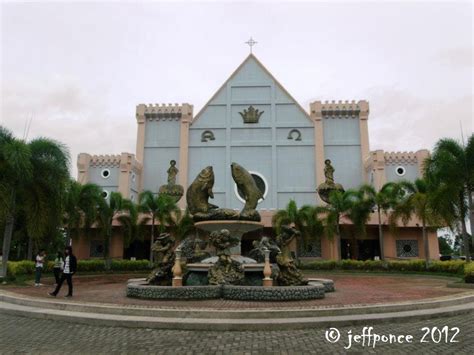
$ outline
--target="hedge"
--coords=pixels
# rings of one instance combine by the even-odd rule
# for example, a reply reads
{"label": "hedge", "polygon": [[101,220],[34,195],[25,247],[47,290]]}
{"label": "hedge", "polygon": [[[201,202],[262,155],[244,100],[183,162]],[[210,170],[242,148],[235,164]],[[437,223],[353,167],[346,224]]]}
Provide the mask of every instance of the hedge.
{"label": "hedge", "polygon": [[[111,265],[111,271],[144,271],[150,269],[148,260],[112,260]],[[34,274],[35,268],[35,262],[27,260],[23,260],[21,261],[9,261],[7,274],[11,277],[22,275],[30,275]],[[98,272],[105,271],[105,261],[102,259],[93,259],[89,260],[78,260],[78,272]],[[45,265],[44,272],[51,272],[55,263],[49,260]]]}
{"label": "hedge", "polygon": [[474,262],[470,262],[472,263],[466,265],[464,268],[464,279],[466,283],[474,283]]}
{"label": "hedge", "polygon": [[[428,266],[428,268],[426,268],[424,260],[408,260],[404,261],[400,260],[389,261],[371,260],[362,261],[356,260],[343,260],[339,261],[331,260],[324,260],[322,261],[315,261],[301,264],[299,268],[310,270],[354,270],[377,271],[396,271],[433,272],[459,274],[463,274],[465,262],[460,260],[456,261],[431,261]],[[473,270],[473,278],[474,276],[474,268]]]}

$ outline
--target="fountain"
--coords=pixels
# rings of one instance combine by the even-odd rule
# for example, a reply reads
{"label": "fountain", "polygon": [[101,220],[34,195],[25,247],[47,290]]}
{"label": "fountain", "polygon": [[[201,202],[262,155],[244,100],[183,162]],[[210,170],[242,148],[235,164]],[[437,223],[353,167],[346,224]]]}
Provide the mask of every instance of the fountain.
{"label": "fountain", "polygon": [[307,280],[297,268],[289,250],[289,243],[300,233],[292,226],[283,226],[281,232],[274,241],[264,236],[259,242],[254,242],[255,249],[250,253],[255,259],[242,256],[240,247],[243,234],[263,228],[260,215],[256,209],[258,202],[263,196],[249,172],[237,163],[231,163],[232,178],[245,198],[245,205],[241,211],[219,207],[208,202],[213,196],[214,174],[212,166],[205,167],[188,188],[186,194],[187,206],[195,222],[196,229],[209,233],[209,243],[216,249],[216,255],[197,262],[186,264],[181,262],[181,253],[184,243],[173,251],[170,247],[173,239],[169,234],[164,233],[157,238],[152,249],[155,253],[155,268],[146,281],[142,280],[131,280],[127,286],[127,296],[132,297],[170,299],[189,299],[220,298],[246,300],[294,300],[323,298],[325,293],[334,290],[332,280]]}

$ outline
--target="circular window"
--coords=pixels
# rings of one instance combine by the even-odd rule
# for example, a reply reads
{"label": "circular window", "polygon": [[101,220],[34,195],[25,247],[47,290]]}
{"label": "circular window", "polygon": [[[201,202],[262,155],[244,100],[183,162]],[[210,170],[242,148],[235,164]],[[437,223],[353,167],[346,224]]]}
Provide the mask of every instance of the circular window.
{"label": "circular window", "polygon": [[107,190],[103,190],[102,195],[103,198],[106,199],[109,197],[109,192]]}
{"label": "circular window", "polygon": [[[267,188],[268,184],[266,180],[262,174],[256,172],[250,171],[249,172],[253,178],[256,183],[257,186],[262,193],[263,194],[263,198],[258,201],[259,203],[263,201],[267,194],[268,190]],[[244,193],[240,190],[234,182],[234,191],[237,197],[241,202],[245,203]]]}
{"label": "circular window", "polygon": [[106,179],[110,177],[110,170],[108,169],[103,169],[101,172],[101,174],[102,178]]}
{"label": "circular window", "polygon": [[412,251],[412,246],[408,244],[405,244],[403,247],[404,252],[409,253]]}
{"label": "circular window", "polygon": [[405,168],[402,166],[397,166],[395,170],[397,175],[400,176],[404,176],[406,172]]}

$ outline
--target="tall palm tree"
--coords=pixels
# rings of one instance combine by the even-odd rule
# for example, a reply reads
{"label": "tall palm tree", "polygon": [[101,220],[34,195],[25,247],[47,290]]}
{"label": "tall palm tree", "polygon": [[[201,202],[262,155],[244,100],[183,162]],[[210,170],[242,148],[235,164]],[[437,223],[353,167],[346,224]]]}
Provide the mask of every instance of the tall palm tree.
{"label": "tall palm tree", "polygon": [[399,185],[393,182],[390,182],[383,185],[379,191],[376,191],[372,185],[362,185],[360,188],[360,192],[364,194],[371,205],[371,209],[375,209],[378,219],[378,228],[379,240],[380,256],[381,260],[384,260],[384,242],[382,220],[382,215],[388,215],[390,210],[396,206],[398,201],[400,197],[400,189]]}
{"label": "tall palm tree", "polygon": [[[302,244],[306,246],[308,242],[322,235],[323,231],[323,226],[321,221],[318,216],[317,209],[313,206],[305,205],[298,209],[296,202],[292,199],[291,199],[285,209],[279,210],[272,216],[272,226],[274,227],[276,234],[279,234],[283,225],[294,225],[300,232],[300,236]],[[297,243],[300,242],[297,238]]]}
{"label": "tall palm tree", "polygon": [[[339,191],[337,190],[330,193],[329,198],[329,203],[325,206],[320,206],[316,208],[319,214],[324,214],[324,221],[327,237],[332,240],[335,237],[337,252],[337,259],[341,260],[341,233],[340,226],[342,217],[347,217],[359,221],[359,219],[355,217],[354,206],[354,202],[357,197],[355,191],[351,190],[345,191]],[[359,227],[357,228],[361,229],[363,228]]]}
{"label": "tall palm tree", "polygon": [[137,231],[137,211],[133,202],[122,197],[121,193],[117,192],[112,192],[108,199],[104,199],[100,200],[98,208],[98,217],[97,221],[104,239],[104,258],[106,262],[106,268],[110,269],[111,262],[110,249],[111,245],[114,219],[115,220],[119,221],[124,233],[124,242],[126,246],[136,237]]}
{"label": "tall palm tree", "polygon": [[48,231],[56,229],[61,225],[62,203],[62,197],[65,186],[69,178],[69,154],[67,148],[62,144],[53,140],[45,138],[34,139],[29,142],[15,138],[7,129],[0,127],[0,193],[0,199],[2,203],[0,209],[0,217],[5,220],[3,247],[2,275],[6,275],[12,235],[16,216],[19,211],[23,212],[25,216],[26,231],[31,238],[30,245],[32,244],[32,237],[39,241]]}
{"label": "tall palm tree", "polygon": [[89,183],[85,184],[81,184],[74,180],[70,180],[66,188],[64,196],[64,218],[63,222],[65,227],[68,244],[70,244],[73,232],[77,234],[81,227],[86,227],[91,225],[97,219],[98,207],[103,199],[102,195],[102,191],[100,187],[94,184]]}
{"label": "tall palm tree", "polygon": [[141,223],[146,225],[151,219],[150,258],[149,256],[150,264],[153,264],[153,255],[152,248],[155,237],[155,228],[156,222],[159,222],[159,233],[164,233],[166,226],[174,224],[173,215],[180,214],[180,210],[172,197],[162,194],[155,195],[151,191],[145,190],[139,196],[139,204],[138,208],[140,212],[148,214],[148,216],[142,219]]}
{"label": "tall palm tree", "polygon": [[430,259],[429,250],[429,245],[427,235],[427,225],[435,225],[439,223],[439,216],[433,206],[433,200],[431,199],[430,188],[427,181],[423,179],[417,179],[413,182],[407,181],[402,181],[397,184],[404,190],[405,195],[396,205],[390,217],[392,225],[395,225],[397,220],[401,219],[405,226],[414,215],[421,221],[424,250],[426,264],[428,265]]}
{"label": "tall palm tree", "polygon": [[438,141],[431,157],[426,160],[425,165],[425,176],[431,185],[437,187],[437,191],[432,195],[436,201],[435,206],[443,218],[445,222],[451,226],[456,225],[461,225],[461,232],[463,237],[464,251],[467,261],[470,261],[469,240],[466,224],[466,218],[469,218],[470,222],[471,231],[474,230],[474,206],[472,196],[474,192],[474,134],[468,138],[467,146],[462,144],[452,139],[442,139]]}

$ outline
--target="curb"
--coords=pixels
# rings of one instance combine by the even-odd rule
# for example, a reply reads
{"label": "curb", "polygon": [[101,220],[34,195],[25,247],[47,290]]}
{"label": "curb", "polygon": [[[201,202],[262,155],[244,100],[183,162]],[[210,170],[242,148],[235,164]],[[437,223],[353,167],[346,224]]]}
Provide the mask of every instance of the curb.
{"label": "curb", "polygon": [[55,320],[99,326],[112,326],[136,328],[174,329],[187,330],[212,330],[216,331],[235,330],[286,330],[333,326],[360,325],[395,322],[404,322],[408,320],[419,320],[450,316],[469,313],[474,313],[474,295],[470,293],[459,295],[455,297],[431,300],[415,303],[404,303],[381,305],[335,308],[292,309],[230,310],[199,309],[195,308],[183,309],[174,309],[121,306],[114,305],[61,302],[22,297],[10,292],[0,292],[0,313],[24,317]]}
{"label": "curb", "polygon": [[10,304],[35,308],[57,310],[71,312],[105,314],[144,317],[142,316],[169,318],[229,319],[250,318],[263,318],[267,319],[278,318],[300,318],[329,316],[337,314],[342,316],[400,312],[442,308],[452,306],[461,305],[474,302],[474,293],[468,292],[453,296],[413,302],[407,302],[387,304],[361,305],[354,305],[343,307],[292,308],[232,309],[192,308],[174,308],[121,305],[96,303],[83,303],[57,300],[53,298],[45,299],[34,298],[0,290],[0,302]]}
{"label": "curb", "polygon": [[247,318],[243,319],[187,318],[136,316],[109,314],[102,314],[82,312],[73,312],[61,310],[43,309],[0,302],[0,313],[32,318],[62,321],[99,326],[164,329],[225,331],[232,330],[238,331],[247,330],[291,330],[324,327],[364,325],[382,323],[405,322],[409,320],[420,320],[451,316],[469,313],[474,313],[474,302],[455,306],[451,306],[435,309],[430,309],[392,313],[366,314],[334,316],[291,318]]}

